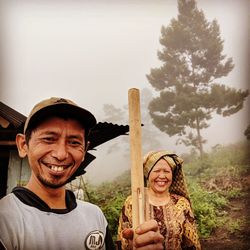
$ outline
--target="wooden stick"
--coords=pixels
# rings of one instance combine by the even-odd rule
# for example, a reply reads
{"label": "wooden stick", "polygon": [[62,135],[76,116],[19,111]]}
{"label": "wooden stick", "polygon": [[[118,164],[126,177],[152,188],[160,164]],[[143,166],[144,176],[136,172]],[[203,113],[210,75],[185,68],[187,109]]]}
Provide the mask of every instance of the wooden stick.
{"label": "wooden stick", "polygon": [[140,224],[144,222],[144,186],[143,171],[142,158],[141,135],[141,124],[140,101],[140,95],[138,89],[133,88],[128,90],[129,112],[129,123],[130,145],[131,167],[131,180],[132,202],[132,212],[133,230]]}

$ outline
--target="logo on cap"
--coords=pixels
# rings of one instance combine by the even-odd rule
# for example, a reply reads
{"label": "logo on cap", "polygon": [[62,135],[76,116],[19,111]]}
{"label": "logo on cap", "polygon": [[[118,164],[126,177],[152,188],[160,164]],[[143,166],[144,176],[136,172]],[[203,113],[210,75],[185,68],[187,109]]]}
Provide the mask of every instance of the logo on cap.
{"label": "logo on cap", "polygon": [[56,103],[67,103],[69,102],[65,99],[63,98],[59,98],[61,99],[56,100]]}
{"label": "logo on cap", "polygon": [[96,230],[91,232],[87,235],[85,242],[86,249],[90,250],[94,250],[101,249],[103,247],[104,243],[104,234],[100,231]]}

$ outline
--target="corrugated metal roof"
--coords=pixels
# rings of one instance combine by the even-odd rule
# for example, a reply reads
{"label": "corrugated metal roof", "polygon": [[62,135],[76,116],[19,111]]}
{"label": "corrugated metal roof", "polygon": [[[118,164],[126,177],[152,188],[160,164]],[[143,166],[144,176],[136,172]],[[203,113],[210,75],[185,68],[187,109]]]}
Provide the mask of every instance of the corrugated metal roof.
{"label": "corrugated metal roof", "polygon": [[[100,145],[117,137],[121,135],[127,135],[129,131],[129,126],[127,125],[119,125],[111,123],[103,122],[99,122],[92,130],[89,136],[89,140],[90,144],[88,150],[92,151],[91,150]],[[96,157],[93,155],[88,152],[90,151],[88,151],[85,156],[84,160],[80,166],[74,174],[69,181],[70,181],[74,180],[77,176],[84,175],[82,174],[86,173],[85,169]]]}
{"label": "corrugated metal roof", "polygon": [[[89,140],[90,144],[88,150],[95,150],[96,147],[121,135],[127,135],[129,131],[129,125],[121,125],[105,122],[99,122],[92,130],[89,136]],[[8,121],[15,127],[14,131],[7,129],[0,129],[0,138],[4,139],[3,144],[4,147],[12,146],[15,135],[23,127],[26,117],[8,106],[1,102],[0,103],[0,116],[1,116]],[[77,176],[85,173],[86,166],[90,164],[96,157],[91,154],[87,152],[85,159],[72,178],[73,180]],[[7,145],[11,143],[11,145]]]}
{"label": "corrugated metal roof", "polygon": [[89,149],[92,149],[104,143],[117,137],[121,135],[127,135],[127,134],[129,131],[129,126],[127,125],[121,125],[105,122],[99,122],[92,130],[89,136],[90,146],[89,144]]}
{"label": "corrugated metal roof", "polygon": [[26,119],[26,117],[20,113],[13,109],[8,106],[2,102],[0,102],[0,116],[1,116],[8,121],[16,128],[17,128],[21,127],[24,123]]}
{"label": "corrugated metal roof", "polygon": [[[127,125],[119,125],[111,123],[103,122],[99,122],[92,130],[89,136],[89,140],[90,144],[88,149],[90,150],[104,143],[117,137],[121,135],[127,135],[129,131],[129,126]],[[96,157],[91,154],[87,152],[84,160],[80,166],[74,174],[69,181],[74,180],[76,177],[81,175],[85,173],[85,169]]]}

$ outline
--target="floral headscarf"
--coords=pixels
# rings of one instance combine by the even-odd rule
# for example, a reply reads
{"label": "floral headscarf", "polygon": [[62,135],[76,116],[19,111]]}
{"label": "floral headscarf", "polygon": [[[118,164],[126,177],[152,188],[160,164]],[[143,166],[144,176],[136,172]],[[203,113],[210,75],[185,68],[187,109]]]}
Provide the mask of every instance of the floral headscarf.
{"label": "floral headscarf", "polygon": [[144,156],[143,163],[143,165],[144,175],[147,180],[151,171],[157,162],[161,159],[162,159],[166,160],[169,165],[172,169],[173,177],[172,183],[170,187],[170,193],[174,193],[183,196],[189,200],[189,197],[185,181],[184,172],[183,174],[182,167],[183,159],[178,156],[170,151],[164,151],[166,150],[162,151],[152,151],[148,153]]}

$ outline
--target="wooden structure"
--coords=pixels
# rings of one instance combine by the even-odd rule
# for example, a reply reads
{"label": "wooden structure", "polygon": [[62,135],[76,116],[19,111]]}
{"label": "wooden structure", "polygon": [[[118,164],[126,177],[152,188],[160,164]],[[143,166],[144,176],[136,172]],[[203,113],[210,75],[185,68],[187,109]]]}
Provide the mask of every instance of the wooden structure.
{"label": "wooden structure", "polygon": [[15,138],[16,134],[22,130],[26,118],[25,116],[6,105],[4,103],[0,102],[0,198],[6,195],[8,186],[8,168],[11,154],[14,154],[13,155],[18,152],[17,151],[15,143]]}
{"label": "wooden structure", "polygon": [[144,204],[144,188],[143,165],[142,160],[141,127],[141,123],[140,100],[140,95],[139,90],[135,88],[131,88],[128,93],[129,113],[129,123],[130,145],[131,167],[131,181],[132,203],[132,218],[134,231],[140,224],[144,222],[145,213]]}

